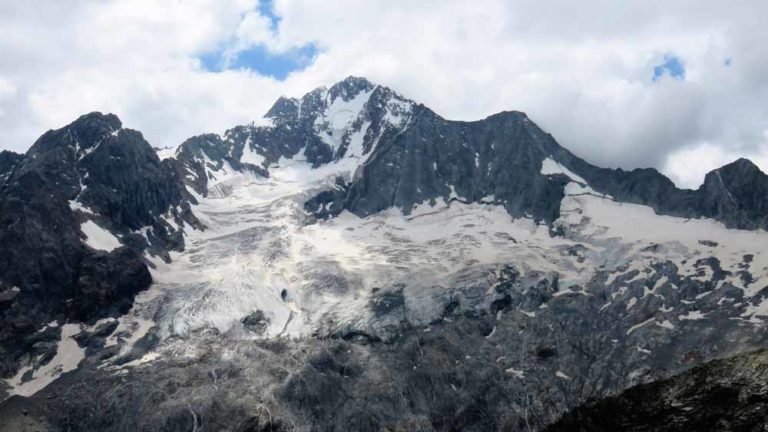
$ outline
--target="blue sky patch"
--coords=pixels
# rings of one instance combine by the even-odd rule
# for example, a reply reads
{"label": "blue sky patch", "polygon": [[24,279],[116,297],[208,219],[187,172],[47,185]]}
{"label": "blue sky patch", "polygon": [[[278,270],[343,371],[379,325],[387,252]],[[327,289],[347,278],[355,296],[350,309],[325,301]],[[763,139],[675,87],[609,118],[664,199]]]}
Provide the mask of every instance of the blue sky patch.
{"label": "blue sky patch", "polygon": [[274,9],[274,0],[260,0],[258,4],[258,9],[261,16],[269,18],[271,22],[271,27],[273,31],[276,31],[281,18],[275,14]]}
{"label": "blue sky patch", "polygon": [[[203,68],[211,72],[219,72],[232,69],[247,69],[263,75],[272,77],[279,80],[285,79],[291,72],[303,70],[313,63],[320,50],[313,44],[309,44],[283,53],[270,53],[264,45],[257,45],[236,53],[229,53],[226,46],[216,51],[203,54],[199,57]],[[259,13],[271,21],[271,30],[277,33],[280,17],[274,13],[273,0],[260,0],[258,6]]]}
{"label": "blue sky patch", "polygon": [[685,68],[680,58],[673,55],[665,55],[664,62],[654,67],[654,72],[652,80],[655,82],[665,75],[665,74],[677,80],[685,80]]}
{"label": "blue sky patch", "polygon": [[263,75],[272,77],[279,80],[285,79],[291,72],[303,70],[313,63],[319,51],[316,46],[311,44],[278,54],[270,53],[262,44],[237,53],[228,59],[224,58],[224,51],[218,51],[202,55],[200,59],[204,69],[213,72],[218,72],[231,69],[248,69]]}

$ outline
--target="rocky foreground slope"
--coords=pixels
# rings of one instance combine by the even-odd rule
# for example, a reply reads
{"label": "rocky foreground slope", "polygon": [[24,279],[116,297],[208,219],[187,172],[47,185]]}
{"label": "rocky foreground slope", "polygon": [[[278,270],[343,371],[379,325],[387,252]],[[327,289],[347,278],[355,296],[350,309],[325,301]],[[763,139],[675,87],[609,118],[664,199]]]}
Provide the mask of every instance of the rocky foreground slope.
{"label": "rocky foreground slope", "polygon": [[680,373],[706,361],[766,347],[765,318],[768,314],[768,176],[744,159],[711,172],[698,190],[680,190],[654,169],[614,170],[595,167],[568,152],[522,113],[507,111],[476,122],[452,122],[386,88],[352,76],[328,89],[320,88],[299,99],[280,98],[263,119],[225,132],[192,137],[173,152],[154,152],[138,132],[124,129],[115,116],[92,113],[57,131],[48,132],[24,155],[0,154],[0,356],[4,381],[0,382],[0,427],[60,430],[540,430],[580,404]]}
{"label": "rocky foreground slope", "polygon": [[738,355],[728,359],[711,361],[672,378],[634,387],[620,394],[579,407],[546,429],[550,432],[563,431],[677,431],[684,430],[707,431],[763,431],[768,423],[768,353],[762,350],[758,352]]}

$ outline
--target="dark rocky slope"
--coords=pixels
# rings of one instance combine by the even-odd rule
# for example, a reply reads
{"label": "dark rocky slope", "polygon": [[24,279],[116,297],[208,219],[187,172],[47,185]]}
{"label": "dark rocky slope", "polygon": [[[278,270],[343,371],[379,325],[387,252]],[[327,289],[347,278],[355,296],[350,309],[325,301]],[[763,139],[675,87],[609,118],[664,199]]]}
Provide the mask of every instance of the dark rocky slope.
{"label": "dark rocky slope", "polygon": [[[167,250],[184,247],[182,233],[172,228],[169,222],[197,224],[183,189],[167,163],[162,163],[139,132],[123,128],[117,116],[93,113],[83,116],[65,128],[45,133],[23,157],[5,155],[3,160],[13,162],[7,177],[0,187],[0,299],[0,355],[0,376],[9,376],[35,343],[59,336],[55,330],[45,337],[34,332],[53,320],[92,321],[102,317],[120,315],[128,310],[136,293],[148,287],[152,280],[141,253],[145,249],[163,256]],[[96,250],[84,244],[81,223],[90,220],[122,238],[124,246],[111,251]],[[149,227],[146,237],[134,233],[142,227]]]}
{"label": "dark rocky slope", "polygon": [[715,360],[694,368],[680,375],[664,380],[636,386],[615,396],[586,404],[574,410],[545,430],[550,432],[571,431],[597,432],[620,431],[634,432],[649,431],[764,431],[768,422],[768,352],[763,350],[722,360]]}
{"label": "dark rocky slope", "polygon": [[[0,418],[12,425],[25,421],[48,426],[44,431],[156,431],[220,430],[225,431],[344,431],[437,431],[540,430],[586,400],[607,397],[639,383],[653,382],[681,372],[709,358],[730,356],[743,350],[766,346],[764,327],[745,327],[720,300],[732,298],[742,303],[741,293],[726,284],[707,295],[706,304],[688,305],[683,300],[710,289],[709,282],[675,276],[674,265],[659,266],[659,273],[638,278],[635,271],[608,282],[609,274],[599,274],[586,288],[591,295],[557,295],[557,279],[532,284],[512,267],[472,275],[479,277],[498,277],[492,288],[498,298],[487,308],[472,308],[471,293],[450,292],[441,317],[427,326],[411,326],[405,319],[394,326],[387,341],[359,332],[299,339],[231,340],[210,328],[190,336],[202,349],[196,357],[165,355],[148,365],[115,370],[101,363],[112,352],[87,357],[77,371],[69,372],[30,398],[15,396],[0,404]],[[755,383],[742,394],[764,392],[766,355],[762,355],[754,368],[728,375],[728,363],[712,371],[710,381],[740,385],[748,379]],[[699,321],[682,321],[672,330],[653,325],[631,328],[649,317],[661,319],[684,312],[683,308],[701,308],[709,318]],[[373,302],[368,306],[382,321],[405,316],[407,305],[391,291],[384,302]],[[627,311],[625,300],[664,278],[674,279],[658,291],[664,297],[646,296]],[[170,344],[182,350],[191,340],[174,338]],[[661,312],[659,302],[677,307],[677,312]],[[148,336],[142,354],[158,340]],[[712,411],[727,419],[728,413]],[[716,388],[704,382],[702,389]],[[604,308],[610,298],[618,300]],[[535,315],[520,310],[535,310]]]}
{"label": "dark rocky slope", "polygon": [[268,177],[268,171],[263,167],[239,161],[242,154],[242,148],[234,147],[220,136],[215,134],[204,134],[187,139],[179,147],[174,158],[166,160],[175,167],[179,179],[189,186],[197,193],[203,196],[207,196],[210,183],[216,180],[216,175],[212,172],[220,172],[230,170],[242,172],[249,171],[257,175]]}
{"label": "dark rocky slope", "polygon": [[579,159],[572,157],[567,163],[587,180],[594,189],[612,196],[619,201],[647,205],[653,208],[658,214],[692,218],[710,218],[723,222],[728,228],[753,229],[768,229],[768,224],[768,176],[749,160],[741,159],[710,172],[706,175],[704,183],[696,190],[678,189],[671,180],[652,168],[638,169],[630,171],[596,168]]}
{"label": "dark rocky slope", "polygon": [[15,165],[23,159],[22,155],[10,151],[4,150],[0,152],[0,184],[6,180],[10,174]]}
{"label": "dark rocky slope", "polygon": [[392,207],[400,207],[408,214],[414,205],[439,199],[448,201],[454,198],[464,202],[490,202],[502,204],[513,217],[531,216],[538,220],[551,222],[557,218],[565,180],[559,177],[553,178],[540,174],[541,162],[559,147],[553,139],[533,124],[523,113],[515,112],[500,113],[478,122],[460,122],[446,121],[424,106],[415,106],[411,121],[405,130],[383,136],[351,186],[344,208],[362,217]]}

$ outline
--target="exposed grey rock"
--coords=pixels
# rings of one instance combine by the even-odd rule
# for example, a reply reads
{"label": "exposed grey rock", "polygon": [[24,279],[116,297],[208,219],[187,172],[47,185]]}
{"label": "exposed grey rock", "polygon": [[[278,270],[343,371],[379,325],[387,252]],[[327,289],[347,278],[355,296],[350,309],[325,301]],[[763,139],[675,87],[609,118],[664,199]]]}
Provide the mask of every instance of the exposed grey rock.
{"label": "exposed grey rock", "polygon": [[0,184],[6,180],[15,166],[19,162],[23,159],[22,155],[6,150],[2,150],[4,151],[0,151]]}
{"label": "exposed grey rock", "polygon": [[[688,305],[680,300],[694,293],[712,290],[711,283],[680,275],[672,263],[658,263],[652,272],[627,272],[606,283],[609,273],[599,274],[579,293],[554,296],[555,279],[525,279],[512,264],[498,270],[490,299],[507,299],[503,302],[479,302],[458,295],[440,320],[428,325],[413,326],[397,289],[379,289],[369,306],[379,319],[393,318],[386,340],[361,332],[320,338],[231,341],[214,332],[203,332],[193,337],[205,350],[193,357],[168,355],[152,363],[117,373],[100,367],[101,358],[89,357],[79,370],[63,376],[29,399],[13,397],[0,407],[24,405],[40,421],[57,429],[114,431],[127,430],[186,430],[193,429],[236,430],[257,425],[265,430],[427,430],[541,430],[569,410],[588,401],[612,395],[634,385],[656,381],[681,372],[710,359],[728,356],[766,344],[765,332],[731,318],[742,314],[741,291],[723,283],[707,296],[712,299]],[[707,315],[707,320],[675,321],[675,328],[665,328],[655,323],[696,309]],[[135,360],[157,345],[157,338],[149,337],[129,359]],[[668,279],[655,290],[660,295],[643,296],[644,289],[657,284],[664,276]],[[702,260],[701,266],[717,267],[715,260]]]}
{"label": "exposed grey rock", "polygon": [[269,324],[269,317],[265,315],[264,311],[258,310],[248,315],[241,320],[245,328],[257,334],[263,334],[266,330]]}
{"label": "exposed grey rock", "polygon": [[414,109],[413,118],[405,130],[384,135],[352,185],[345,207],[357,215],[364,216],[392,207],[400,207],[407,215],[416,204],[455,199],[464,202],[484,202],[501,204],[514,217],[531,216],[538,220],[553,221],[557,218],[565,182],[558,178],[552,179],[539,173],[542,161],[558,146],[549,136],[535,126],[524,114],[516,112],[501,113],[477,122],[453,122],[444,120],[425,107],[419,106]]}
{"label": "exposed grey rock", "polygon": [[763,431],[768,423],[768,352],[763,351],[745,354],[722,360],[714,360],[668,379],[633,387],[617,395],[585,404],[570,412],[557,422],[546,429],[546,431],[671,431],[689,430],[702,431]]}
{"label": "exposed grey rock", "polygon": [[267,177],[268,173],[263,167],[240,162],[243,142],[239,148],[229,140],[224,140],[217,134],[206,134],[190,138],[180,145],[175,156],[175,160],[171,159],[169,163],[174,163],[182,165],[177,170],[185,170],[192,175],[178,175],[181,179],[199,194],[204,196],[208,194],[209,184],[217,178],[211,171],[225,171],[229,169],[241,172],[250,171],[258,175]]}
{"label": "exposed grey rock", "polygon": [[[105,316],[118,316],[128,311],[136,294],[150,285],[151,277],[140,253],[145,249],[167,257],[167,250],[184,248],[182,233],[170,227],[169,219],[180,225],[187,223],[199,226],[182,191],[183,186],[177,182],[167,164],[162,163],[139,132],[123,128],[117,116],[90,113],[61,129],[45,133],[21,159],[17,157],[7,178],[0,187],[0,281],[19,290],[10,303],[4,302],[0,323],[0,343],[6,350],[0,354],[0,376],[7,376],[15,370],[19,359],[30,347],[23,339],[50,321],[76,320],[90,322]],[[91,218],[113,233],[124,236],[127,246],[108,252],[94,250],[84,244],[81,223]],[[132,233],[142,227],[150,227],[148,239]]]}

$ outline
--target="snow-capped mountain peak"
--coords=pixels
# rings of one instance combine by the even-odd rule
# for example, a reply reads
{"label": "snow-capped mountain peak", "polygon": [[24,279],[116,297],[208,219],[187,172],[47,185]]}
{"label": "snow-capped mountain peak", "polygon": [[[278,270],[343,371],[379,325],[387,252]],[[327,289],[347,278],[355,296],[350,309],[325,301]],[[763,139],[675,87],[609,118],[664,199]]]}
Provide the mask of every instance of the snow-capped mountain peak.
{"label": "snow-capped mountain peak", "polygon": [[385,87],[374,84],[363,78],[349,77],[329,88],[320,87],[298,99],[283,97],[279,98],[261,121],[227,130],[223,136],[205,135],[189,139],[178,148],[176,157],[186,168],[185,178],[192,189],[204,196],[211,185],[221,183],[221,178],[230,178],[232,173],[242,171],[268,176],[268,171],[287,162],[306,164],[308,170],[329,164],[335,166],[335,174],[349,179],[369,158],[383,136],[401,133],[408,126],[416,104]]}

